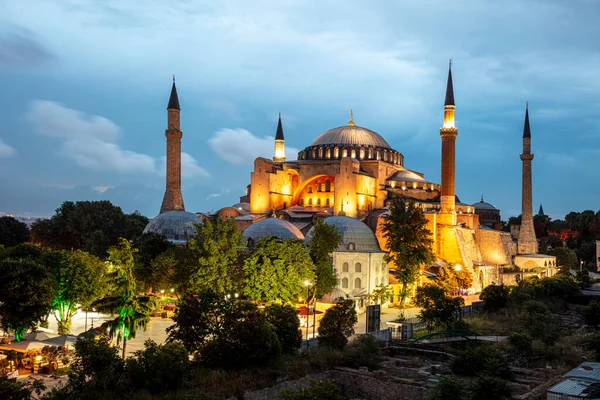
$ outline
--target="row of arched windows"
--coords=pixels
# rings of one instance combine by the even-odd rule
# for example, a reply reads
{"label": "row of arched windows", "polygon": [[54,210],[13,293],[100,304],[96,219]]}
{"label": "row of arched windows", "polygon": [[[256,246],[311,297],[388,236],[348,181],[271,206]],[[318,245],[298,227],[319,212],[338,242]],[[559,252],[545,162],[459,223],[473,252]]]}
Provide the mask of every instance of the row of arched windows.
{"label": "row of arched windows", "polygon": [[[357,273],[361,273],[362,271],[362,266],[360,262],[356,262],[354,266],[354,272]],[[345,273],[349,272],[349,264],[346,262],[345,261],[342,265],[342,272]]]}
{"label": "row of arched windows", "polygon": [[[325,182],[318,182],[320,181],[315,182],[316,191],[319,192],[330,192],[332,187],[331,184],[331,180],[326,178]],[[308,193],[311,194],[313,193],[313,186],[309,184],[308,189]]]}
{"label": "row of arched windows", "polygon": [[354,281],[354,286],[353,288],[349,288],[349,282],[348,278],[343,278],[341,282],[342,284],[342,288],[345,289],[361,289],[361,287],[362,283],[360,278],[356,278]]}
{"label": "row of arched windows", "polygon": [[332,202],[330,198],[326,198],[324,202],[322,202],[320,198],[317,198],[314,202],[312,198],[310,198],[305,202],[304,198],[300,198],[299,201],[299,205],[302,206],[306,205],[310,206],[314,205],[319,206],[323,205],[328,206],[330,206]]}
{"label": "row of arched windows", "polygon": [[370,148],[356,148],[322,147],[309,148],[302,151],[298,154],[300,159],[337,159],[347,157],[362,159],[372,159],[381,160],[392,163],[402,165],[403,163],[403,156],[394,150]]}

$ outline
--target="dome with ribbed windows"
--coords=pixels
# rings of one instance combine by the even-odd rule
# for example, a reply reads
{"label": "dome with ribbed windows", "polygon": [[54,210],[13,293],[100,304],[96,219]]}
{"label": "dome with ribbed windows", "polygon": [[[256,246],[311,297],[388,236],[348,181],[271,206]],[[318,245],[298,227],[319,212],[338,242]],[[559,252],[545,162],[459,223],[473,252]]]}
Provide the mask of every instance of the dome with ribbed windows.
{"label": "dome with ribbed windows", "polygon": [[300,230],[294,225],[288,221],[277,218],[267,218],[250,225],[244,232],[244,241],[248,242],[249,246],[258,243],[259,240],[265,237],[276,237],[282,240],[295,239],[304,239],[304,236]]}
{"label": "dome with ribbed windows", "polygon": [[192,213],[180,210],[172,210],[160,214],[154,218],[148,223],[143,232],[144,233],[152,232],[165,237],[168,240],[176,244],[185,244],[189,238],[196,236],[195,224],[202,223],[201,218]]}

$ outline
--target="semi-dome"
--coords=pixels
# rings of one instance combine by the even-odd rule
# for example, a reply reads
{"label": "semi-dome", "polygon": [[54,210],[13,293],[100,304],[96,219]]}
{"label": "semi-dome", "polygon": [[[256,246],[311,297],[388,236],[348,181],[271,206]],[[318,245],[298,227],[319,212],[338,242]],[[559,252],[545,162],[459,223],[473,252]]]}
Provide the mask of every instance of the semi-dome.
{"label": "semi-dome", "polygon": [[277,218],[267,218],[250,225],[244,232],[244,241],[251,241],[256,244],[261,239],[265,237],[276,237],[282,240],[295,239],[304,239],[304,236],[300,230],[294,225],[288,221]]}
{"label": "semi-dome", "polygon": [[[381,252],[377,239],[369,227],[364,223],[357,219],[345,216],[332,216],[334,217],[325,218],[324,222],[330,225],[335,226],[342,237],[341,242],[336,251],[341,252]],[[314,227],[308,231],[305,239],[308,243],[314,232]]]}
{"label": "semi-dome", "polygon": [[144,233],[152,232],[165,237],[168,240],[174,243],[185,243],[190,238],[196,236],[195,225],[197,223],[202,223],[201,218],[197,215],[189,212],[177,210],[173,210],[159,214],[148,223],[143,232]]}
{"label": "semi-dome", "polygon": [[391,149],[389,145],[382,136],[375,132],[365,128],[357,126],[341,126],[327,131],[318,136],[312,143],[311,146],[337,145],[342,146],[368,146]]}

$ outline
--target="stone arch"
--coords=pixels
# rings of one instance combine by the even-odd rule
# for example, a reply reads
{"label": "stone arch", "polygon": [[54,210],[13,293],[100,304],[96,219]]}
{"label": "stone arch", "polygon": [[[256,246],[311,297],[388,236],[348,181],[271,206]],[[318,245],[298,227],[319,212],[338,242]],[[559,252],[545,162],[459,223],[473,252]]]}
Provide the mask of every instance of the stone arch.
{"label": "stone arch", "polygon": [[362,266],[360,262],[357,262],[355,265],[355,273],[361,273],[362,271]]}
{"label": "stone arch", "polygon": [[348,289],[348,277],[347,279],[346,277],[341,280],[342,288],[344,289]]}
{"label": "stone arch", "polygon": [[361,289],[361,287],[362,283],[360,278],[356,278],[354,281],[354,288],[357,289]]}
{"label": "stone arch", "polygon": [[342,272],[346,272],[345,273],[349,272],[349,264],[346,262],[345,261],[342,265]]}

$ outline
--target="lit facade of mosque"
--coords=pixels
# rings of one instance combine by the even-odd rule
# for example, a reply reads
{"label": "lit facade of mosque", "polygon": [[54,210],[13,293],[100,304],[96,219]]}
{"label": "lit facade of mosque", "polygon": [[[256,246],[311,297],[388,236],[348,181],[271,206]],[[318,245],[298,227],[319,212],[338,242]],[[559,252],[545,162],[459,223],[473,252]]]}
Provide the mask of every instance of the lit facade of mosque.
{"label": "lit facade of mosque", "polygon": [[[298,154],[297,160],[286,160],[283,125],[280,115],[275,136],[273,158],[256,158],[246,192],[234,206],[221,208],[213,217],[235,219],[249,244],[265,236],[303,239],[308,233],[315,218],[326,218],[342,231],[342,245],[332,254],[339,283],[337,288],[350,296],[368,296],[377,285],[389,283],[388,268],[383,261],[387,247],[381,231],[391,198],[401,198],[416,202],[424,211],[434,244],[437,265],[460,264],[472,272],[474,278],[473,291],[478,291],[492,283],[512,283],[518,276],[502,273],[503,267],[527,267],[530,275],[551,276],[556,272],[555,257],[538,255],[531,211],[531,167],[529,115],[527,110],[523,139],[523,226],[517,245],[509,233],[491,229],[491,219],[499,219],[499,211],[487,203],[463,204],[455,194],[455,169],[457,129],[455,125],[455,108],[452,72],[449,68],[440,138],[442,142],[441,161],[441,183],[430,182],[422,173],[406,168],[404,155],[392,148],[380,134],[355,124],[352,113],[347,124],[324,132]],[[179,225],[170,227],[168,232],[182,230],[176,237],[188,237],[184,227],[197,221],[194,214],[185,212],[180,189],[180,173],[181,131],[179,127],[179,104],[174,82],[168,108],[169,122],[167,132],[167,184],[161,212],[145,229],[153,232],[152,225],[165,227],[175,219],[164,216],[177,211]],[[359,231],[363,239],[369,242],[368,249],[359,250],[351,236]],[[369,262],[363,260],[367,253]]]}

